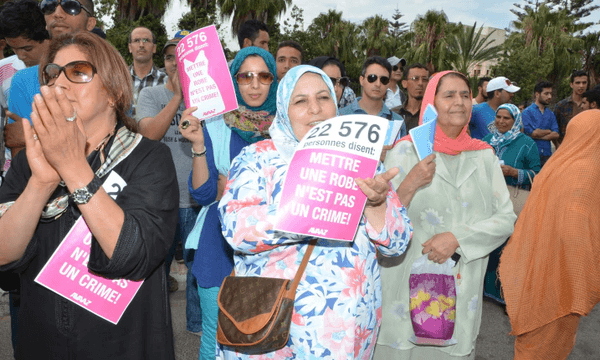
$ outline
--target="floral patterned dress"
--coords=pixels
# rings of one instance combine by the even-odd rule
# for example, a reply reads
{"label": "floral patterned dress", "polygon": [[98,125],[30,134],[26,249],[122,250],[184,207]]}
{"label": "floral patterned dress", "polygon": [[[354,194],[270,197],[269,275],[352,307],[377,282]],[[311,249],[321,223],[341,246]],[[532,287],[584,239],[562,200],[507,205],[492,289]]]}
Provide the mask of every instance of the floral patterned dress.
{"label": "floral patterned dress", "polygon": [[[404,256],[400,258],[380,258],[383,296],[383,320],[374,359],[459,359],[470,356],[474,358],[474,348],[481,321],[483,283],[489,254],[507,239],[513,230],[516,217],[498,160],[492,149],[475,151],[466,151],[454,156],[436,152],[436,171],[431,183],[416,192],[408,208],[408,213],[414,226],[414,236]],[[450,231],[460,243],[457,252],[462,256],[453,270],[456,281],[456,318],[454,334],[458,344],[444,347],[418,346],[408,340],[414,334],[410,312],[409,279],[412,265],[422,254],[422,244],[437,234]],[[408,173],[419,161],[411,141],[402,141],[386,154],[385,167],[398,166],[401,172],[391,181],[394,187],[398,187]]]}
{"label": "floral patterned dress", "polygon": [[[371,359],[381,319],[381,289],[379,269],[376,258],[376,251],[385,256],[398,256],[405,250],[412,235],[412,226],[394,191],[389,191],[387,198],[387,210],[384,228],[379,233],[363,218],[353,242],[334,241],[319,239],[297,289],[289,341],[285,347],[277,351],[261,355],[249,355],[232,351],[226,348],[218,352],[218,358],[239,359]],[[241,276],[260,276],[292,279],[296,273],[309,241],[307,237],[274,231],[273,226],[284,180],[288,165],[276,149],[272,140],[266,140],[246,147],[232,163],[228,182],[219,207],[224,235],[235,251],[235,272]],[[380,165],[379,172],[384,170]]]}

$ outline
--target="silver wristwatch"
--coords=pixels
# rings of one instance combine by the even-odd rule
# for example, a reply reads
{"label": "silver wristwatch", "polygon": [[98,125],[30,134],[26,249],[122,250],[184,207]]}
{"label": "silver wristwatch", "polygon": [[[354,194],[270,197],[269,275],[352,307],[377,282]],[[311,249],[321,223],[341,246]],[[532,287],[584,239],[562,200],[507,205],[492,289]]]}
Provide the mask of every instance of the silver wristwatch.
{"label": "silver wristwatch", "polygon": [[75,204],[87,204],[94,194],[98,191],[102,184],[100,179],[96,174],[90,183],[86,186],[75,190],[70,195],[73,200]]}

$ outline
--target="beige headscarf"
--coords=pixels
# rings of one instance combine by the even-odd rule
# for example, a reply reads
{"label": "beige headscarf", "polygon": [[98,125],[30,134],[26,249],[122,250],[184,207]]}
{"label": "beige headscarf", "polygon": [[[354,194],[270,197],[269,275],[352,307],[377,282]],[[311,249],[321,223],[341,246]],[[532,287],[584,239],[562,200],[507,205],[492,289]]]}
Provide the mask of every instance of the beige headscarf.
{"label": "beige headscarf", "polygon": [[600,110],[589,110],[579,114],[569,122],[563,143],[535,178],[532,189],[526,204],[517,221],[513,235],[503,251],[499,271],[512,328],[512,335],[520,335],[538,328],[571,313],[587,315],[600,300]]}

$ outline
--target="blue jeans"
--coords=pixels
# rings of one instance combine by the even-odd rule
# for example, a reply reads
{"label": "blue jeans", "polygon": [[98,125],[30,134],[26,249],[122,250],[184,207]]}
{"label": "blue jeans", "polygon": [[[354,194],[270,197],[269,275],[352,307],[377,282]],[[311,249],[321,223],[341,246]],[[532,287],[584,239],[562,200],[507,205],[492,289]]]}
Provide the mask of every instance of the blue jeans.
{"label": "blue jeans", "polygon": [[181,240],[183,247],[183,256],[184,262],[188,270],[186,280],[186,308],[187,330],[191,332],[200,332],[202,329],[202,314],[199,297],[196,290],[197,288],[196,280],[192,274],[191,270],[194,257],[195,250],[185,248],[185,243],[189,234],[194,227],[200,208],[197,207],[193,208],[179,208],[179,215],[174,242],[165,261],[167,268],[167,277],[170,272],[170,267],[174,256],[177,243]]}

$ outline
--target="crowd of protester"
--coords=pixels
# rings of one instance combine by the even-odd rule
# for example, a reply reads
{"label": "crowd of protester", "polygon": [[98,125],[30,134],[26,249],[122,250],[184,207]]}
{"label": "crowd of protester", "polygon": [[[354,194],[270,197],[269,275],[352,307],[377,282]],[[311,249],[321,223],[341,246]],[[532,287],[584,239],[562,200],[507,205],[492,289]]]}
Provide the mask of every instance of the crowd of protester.
{"label": "crowd of protester", "polygon": [[[244,22],[238,33],[240,51],[228,64],[238,104],[237,110],[202,121],[193,115],[196,107],[186,108],[175,55],[176,46],[190,31],[181,30],[159,50],[165,65],[161,70],[153,62],[157,52],[155,33],[144,27],[135,27],[127,37],[133,62],[129,66],[96,26],[93,0],[18,0],[0,7],[0,46],[10,46],[16,54],[0,61],[0,166],[0,287],[9,292],[12,343],[16,359],[175,359],[169,295],[180,286],[170,272],[174,258],[186,265],[186,330],[201,337],[198,359],[322,358],[327,359],[474,359],[484,295],[505,307],[515,336],[515,359],[566,359],[573,347],[579,322],[600,300],[600,224],[596,216],[600,211],[600,193],[594,187],[600,180],[600,87],[591,88],[588,73],[574,70],[570,78],[572,94],[553,105],[553,84],[544,80],[537,83],[529,106],[511,104],[515,93],[522,89],[505,76],[479,78],[475,98],[466,75],[453,71],[433,73],[427,66],[400,58],[373,56],[365,59],[359,80],[361,97],[353,92],[343,62],[326,55],[307,60],[301,45],[293,39],[279,43],[275,54],[269,53],[269,28],[257,19]],[[285,176],[298,143],[315,123],[350,114],[371,115],[402,123],[396,142],[384,147],[375,177],[354,180],[368,198],[354,241],[345,244],[272,230]],[[220,286],[233,269],[237,276],[293,278],[306,252],[311,254],[297,289],[289,338],[285,347],[268,354],[220,345],[217,341]],[[35,282],[37,277],[80,216],[91,231],[88,271],[108,279],[144,281],[117,325],[107,321]],[[421,258],[433,268],[451,263],[457,294],[451,319],[455,326],[451,342],[436,347],[415,341],[414,303],[408,291],[412,268]],[[420,125],[429,104],[438,112],[433,153],[419,161],[410,131]],[[531,193],[524,207],[517,209],[510,188]],[[117,193],[110,192],[101,185],[116,173],[122,184]]]}

